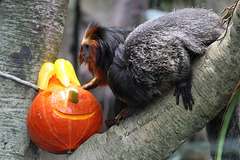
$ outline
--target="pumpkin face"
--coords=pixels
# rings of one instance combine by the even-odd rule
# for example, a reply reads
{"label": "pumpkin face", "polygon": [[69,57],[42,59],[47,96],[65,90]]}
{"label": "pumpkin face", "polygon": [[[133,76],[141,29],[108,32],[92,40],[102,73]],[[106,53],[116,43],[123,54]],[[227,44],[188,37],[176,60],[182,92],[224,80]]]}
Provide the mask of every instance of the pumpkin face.
{"label": "pumpkin face", "polygon": [[[102,117],[102,109],[99,103],[91,93],[83,89],[79,86],[71,82],[68,87],[64,86],[56,77],[57,76],[52,76],[49,81],[47,89],[38,91],[39,92],[33,101],[29,109],[27,117],[27,126],[28,132],[32,140],[36,145],[42,149],[52,153],[65,153],[70,150],[74,150],[87,139],[93,134],[101,132],[103,118]],[[77,104],[69,100],[69,94],[71,90],[75,90],[78,92],[77,97]]]}

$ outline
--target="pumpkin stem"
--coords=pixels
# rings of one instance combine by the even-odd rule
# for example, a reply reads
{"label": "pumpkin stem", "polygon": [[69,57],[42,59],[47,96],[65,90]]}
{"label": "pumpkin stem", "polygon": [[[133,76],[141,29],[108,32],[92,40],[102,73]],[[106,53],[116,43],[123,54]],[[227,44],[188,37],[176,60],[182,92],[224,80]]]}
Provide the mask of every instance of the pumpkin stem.
{"label": "pumpkin stem", "polygon": [[69,90],[69,93],[68,100],[74,103],[78,103],[78,90],[74,88],[73,88]]}
{"label": "pumpkin stem", "polygon": [[67,154],[72,154],[74,150],[70,149],[71,150],[67,150]]}

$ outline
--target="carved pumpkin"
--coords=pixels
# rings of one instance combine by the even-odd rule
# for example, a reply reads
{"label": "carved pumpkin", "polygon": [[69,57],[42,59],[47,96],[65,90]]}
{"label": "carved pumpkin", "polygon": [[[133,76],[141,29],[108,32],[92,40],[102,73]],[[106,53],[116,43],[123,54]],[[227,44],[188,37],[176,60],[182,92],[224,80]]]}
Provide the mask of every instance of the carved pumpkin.
{"label": "carved pumpkin", "polygon": [[[46,89],[40,90],[29,109],[27,117],[27,128],[30,136],[33,142],[40,148],[49,152],[56,153],[66,153],[71,150],[74,150],[87,139],[92,135],[96,133],[100,133],[102,126],[102,109],[99,103],[91,93],[87,91],[82,89],[79,82],[75,83],[71,82],[66,86],[58,79],[57,75],[52,71],[48,73],[53,75],[50,76],[44,72],[45,76],[40,74],[39,73],[39,78],[42,76],[44,80],[48,81],[47,85],[40,82],[37,84],[45,85]],[[53,69],[55,72],[56,68],[55,63]]]}

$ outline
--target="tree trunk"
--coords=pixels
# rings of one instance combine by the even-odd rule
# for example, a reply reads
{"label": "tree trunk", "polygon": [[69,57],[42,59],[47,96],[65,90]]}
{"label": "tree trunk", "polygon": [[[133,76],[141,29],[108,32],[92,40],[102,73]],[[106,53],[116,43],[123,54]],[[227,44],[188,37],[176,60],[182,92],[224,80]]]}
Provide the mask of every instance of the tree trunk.
{"label": "tree trunk", "polygon": [[104,133],[94,135],[78,148],[73,154],[69,156],[68,160],[85,159],[91,160],[120,159],[134,160],[139,159],[166,159],[184,142],[193,134],[200,130],[222,110],[226,105],[239,79],[240,73],[240,46],[240,4],[239,2],[233,18],[233,24],[228,31],[228,33],[222,41],[217,41],[210,46],[206,54],[202,57],[196,60],[193,66],[193,70],[192,93],[195,99],[195,103],[193,111],[185,110],[182,104],[177,107],[172,89],[165,97],[154,99],[148,106],[148,107],[136,116],[131,117],[121,122],[119,126],[114,126]]}
{"label": "tree trunk", "polygon": [[[19,0],[0,0],[0,71],[4,72],[30,82],[36,84],[41,65],[46,61],[53,61],[56,59],[62,37],[63,28],[65,21],[68,0],[47,0],[43,1],[39,0],[27,0],[23,1]],[[37,149],[34,145],[30,145],[30,139],[27,133],[26,122],[27,111],[37,91],[29,86],[23,85],[15,81],[0,76],[0,155],[0,159],[37,159],[38,155]]]}
{"label": "tree trunk", "polygon": [[113,22],[114,25],[126,28],[129,28],[130,30],[134,27],[139,25],[140,24],[145,21],[145,11],[148,7],[147,2],[146,0],[115,0],[114,3]]}

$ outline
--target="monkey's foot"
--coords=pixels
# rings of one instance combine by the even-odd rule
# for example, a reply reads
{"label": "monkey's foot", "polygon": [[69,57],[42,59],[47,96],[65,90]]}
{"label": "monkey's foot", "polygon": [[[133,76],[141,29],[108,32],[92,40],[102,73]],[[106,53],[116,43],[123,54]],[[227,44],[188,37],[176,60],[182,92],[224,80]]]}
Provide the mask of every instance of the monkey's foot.
{"label": "monkey's foot", "polygon": [[129,116],[129,112],[130,108],[129,107],[125,107],[127,108],[122,109],[122,111],[116,116],[114,120],[115,120],[115,124],[117,124],[118,125],[120,121],[120,120],[124,120]]}
{"label": "monkey's foot", "polygon": [[181,83],[177,83],[176,86],[174,93],[174,96],[176,96],[176,104],[179,105],[179,98],[181,94],[182,98],[185,108],[188,109],[192,110],[192,107],[194,103],[194,100],[191,93],[191,84],[188,82],[179,82]]}
{"label": "monkey's foot", "polygon": [[116,124],[115,119],[111,119],[109,120],[105,120],[105,123],[108,128],[108,129],[114,125]]}
{"label": "monkey's foot", "polygon": [[126,118],[131,116],[136,115],[140,112],[141,108],[142,107],[138,107],[134,106],[135,107],[127,107],[122,110],[115,118],[115,124],[116,124],[118,125],[121,120],[125,120]]}

